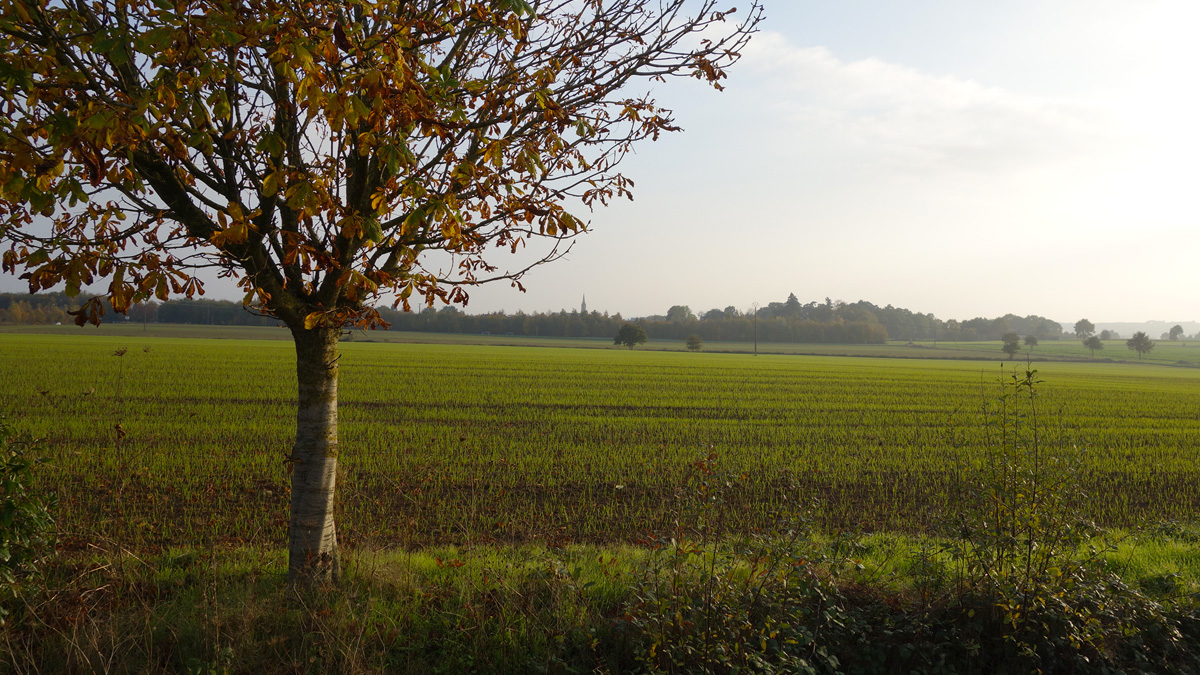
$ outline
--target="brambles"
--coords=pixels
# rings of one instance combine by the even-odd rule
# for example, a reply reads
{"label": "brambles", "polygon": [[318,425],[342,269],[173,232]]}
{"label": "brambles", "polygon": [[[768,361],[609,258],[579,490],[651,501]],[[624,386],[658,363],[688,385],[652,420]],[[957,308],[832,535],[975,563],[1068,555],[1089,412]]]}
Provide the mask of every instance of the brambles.
{"label": "brambles", "polygon": [[6,421],[0,418],[0,625],[8,615],[7,602],[21,592],[22,584],[31,576],[36,575],[40,564],[51,551],[54,543],[54,521],[51,513],[56,503],[55,495],[39,489],[34,479],[31,467],[40,460],[30,455],[39,448],[32,440],[18,435]]}

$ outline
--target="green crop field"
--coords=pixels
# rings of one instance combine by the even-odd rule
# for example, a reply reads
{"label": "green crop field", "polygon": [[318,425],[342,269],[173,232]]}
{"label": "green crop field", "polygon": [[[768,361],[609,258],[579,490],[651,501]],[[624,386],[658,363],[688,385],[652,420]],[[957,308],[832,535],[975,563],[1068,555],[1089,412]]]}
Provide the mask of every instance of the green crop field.
{"label": "green crop field", "polygon": [[[671,519],[671,498],[695,460],[711,452],[732,474],[744,474],[726,514],[729,527],[753,527],[774,504],[791,497],[813,502],[813,515],[827,529],[930,531],[948,523],[958,508],[964,474],[983,460],[980,406],[997,395],[1001,364],[979,361],[653,352],[647,351],[348,342],[342,356],[340,526],[344,543],[374,547],[526,541],[597,543],[631,541]],[[18,428],[48,439],[46,477],[62,497],[58,516],[69,547],[102,540],[147,547],[220,543],[277,546],[284,538],[295,387],[292,346],[283,340],[161,338],[129,331],[124,334],[0,334],[0,409]],[[1200,369],[1125,363],[1039,363],[1040,418],[1049,438],[1072,448],[1078,483],[1094,493],[1084,508],[1104,524],[1132,526],[1169,519],[1195,521],[1200,509]]]}
{"label": "green crop field", "polygon": [[[1141,358],[1126,348],[1125,340],[1108,340],[1094,355],[1076,339],[1059,340],[1045,340],[1032,349],[1024,347],[1013,359],[1002,353],[1000,341],[963,342],[941,341],[892,341],[886,344],[852,344],[758,343],[759,354],[817,355],[1017,362],[1063,361],[1108,363],[1130,362],[1200,368],[1200,341],[1155,341],[1155,348]],[[356,330],[345,333],[345,341],[363,343],[401,343],[492,346],[519,346],[600,349],[619,349],[608,336],[572,338],[466,333],[438,333],[379,330],[367,331]],[[143,324],[116,321],[82,329],[88,335],[136,340],[154,337],[170,337],[291,341],[291,334],[284,328],[179,324]],[[2,325],[0,334],[79,337],[82,331],[74,325]],[[756,347],[752,343],[709,341],[703,344],[703,353],[753,353]],[[638,346],[637,351],[688,351],[683,340],[652,339],[647,344]]]}

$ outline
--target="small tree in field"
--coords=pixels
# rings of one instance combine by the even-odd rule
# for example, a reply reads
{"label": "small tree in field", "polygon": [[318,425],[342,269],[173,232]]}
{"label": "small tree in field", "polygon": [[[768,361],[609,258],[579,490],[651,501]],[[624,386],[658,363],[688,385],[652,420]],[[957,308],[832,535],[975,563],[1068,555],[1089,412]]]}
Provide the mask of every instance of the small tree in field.
{"label": "small tree in field", "polygon": [[1095,351],[1104,349],[1104,345],[1100,337],[1093,335],[1083,341],[1083,346],[1091,351],[1091,354],[1094,358]]}
{"label": "small tree in field", "polygon": [[619,330],[614,339],[614,345],[621,345],[626,346],[631,350],[638,344],[643,344],[647,342],[648,338],[644,329],[640,326],[626,322]]}
{"label": "small tree in field", "polygon": [[1127,348],[1131,350],[1136,351],[1140,360],[1143,354],[1151,351],[1155,345],[1154,341],[1144,331],[1137,331],[1131,338],[1126,341]]}
{"label": "small tree in field", "polygon": [[1009,332],[1004,334],[1002,338],[1002,350],[1010,357],[1012,357],[1019,352],[1021,343],[1019,335],[1015,332]]}
{"label": "small tree in field", "polygon": [[1024,338],[1024,344],[1031,350],[1037,346],[1039,342],[1038,338],[1033,335],[1026,335]]}
{"label": "small tree in field", "polygon": [[[325,581],[337,576],[337,541],[333,512],[337,456],[338,337],[345,326],[374,327],[383,323],[372,305],[387,293],[407,310],[411,299],[467,304],[466,287],[500,279],[519,285],[528,268],[559,258],[585,224],[566,204],[590,208],[630,194],[632,183],[615,170],[634,144],[677,129],[668,110],[625,90],[636,81],[686,75],[718,87],[762,15],[756,0],[741,23],[730,22],[715,0],[640,1],[492,0],[238,2],[137,0],[8,1],[0,24],[0,236],[3,270],[26,278],[32,292],[64,285],[69,295],[104,279],[108,288],[75,312],[77,323],[99,323],[107,299],[118,313],[150,298],[202,294],[202,268],[238,280],[247,308],[277,318],[290,329],[297,353],[298,399],[289,527],[289,580]],[[532,245],[536,255],[510,270],[499,267],[495,256]]]}
{"label": "small tree in field", "polygon": [[698,334],[692,334],[687,337],[686,344],[687,348],[692,351],[699,351],[703,346],[703,340]]}
{"label": "small tree in field", "polygon": [[1180,339],[1184,334],[1184,330],[1181,325],[1178,324],[1171,327],[1168,334],[1168,339],[1172,341],[1176,341]]}

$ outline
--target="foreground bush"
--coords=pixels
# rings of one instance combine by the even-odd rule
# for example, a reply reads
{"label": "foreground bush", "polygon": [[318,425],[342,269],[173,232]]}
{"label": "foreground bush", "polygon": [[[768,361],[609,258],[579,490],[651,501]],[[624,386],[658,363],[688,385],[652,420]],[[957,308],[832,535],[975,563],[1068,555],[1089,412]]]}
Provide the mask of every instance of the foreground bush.
{"label": "foreground bush", "polygon": [[[819,542],[801,536],[773,547],[751,539],[706,550],[666,547],[656,551],[584,549],[439,550],[422,553],[361,554],[347,563],[344,583],[335,589],[298,593],[285,588],[283,555],[248,551],[176,551],[139,559],[116,552],[61,558],[45,569],[48,591],[0,630],[0,673],[24,673],[614,673],[1191,673],[1200,672],[1200,623],[1191,603],[1152,599],[1111,577],[1061,596],[1037,617],[1038,630],[1017,631],[993,598],[979,593],[922,595],[917,572],[910,572],[903,587],[888,587],[853,563],[863,546],[850,541]],[[1064,638],[1080,630],[1072,617],[1087,609],[1087,642],[1074,644]]]}
{"label": "foreground bush", "polygon": [[41,563],[52,549],[54,523],[51,512],[56,500],[54,495],[41,492],[36,486],[32,469],[38,460],[32,455],[38,447],[29,439],[18,435],[8,423],[0,418],[0,624],[4,623],[14,601],[20,596],[30,579],[36,577]]}

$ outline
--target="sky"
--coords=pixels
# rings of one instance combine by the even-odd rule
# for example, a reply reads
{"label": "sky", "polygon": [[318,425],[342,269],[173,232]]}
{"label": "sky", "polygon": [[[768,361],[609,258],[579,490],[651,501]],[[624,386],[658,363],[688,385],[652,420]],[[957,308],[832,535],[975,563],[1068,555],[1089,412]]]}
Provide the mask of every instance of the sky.
{"label": "sky", "polygon": [[947,319],[1034,313],[1060,321],[1190,320],[1197,317],[1194,261],[1200,260],[1200,82],[1194,74],[1200,59],[1200,4],[1193,1],[1021,0],[1001,3],[766,0],[766,19],[720,93],[692,81],[672,82],[652,90],[660,103],[674,110],[685,131],[641,147],[621,170],[636,182],[635,200],[590,213],[591,232],[578,239],[568,259],[541,268],[527,276],[523,295],[506,284],[472,290],[468,311],[541,311],[577,307],[586,293],[589,309],[634,316],[661,314],[678,303],[699,311],[783,300],[793,292],[803,301],[825,299],[893,304]]}
{"label": "sky", "polygon": [[[591,231],[577,239],[568,257],[528,274],[524,294],[503,283],[472,289],[467,311],[553,311],[577,307],[586,294],[588,309],[633,316],[664,314],[671,305],[687,305],[696,311],[785,300],[864,300],[957,319],[1013,313],[1042,315],[1058,321],[1185,321],[1200,318],[1192,292],[1200,246],[1200,83],[1194,71],[1200,60],[1200,4],[1192,0],[1074,0],[967,3],[947,0],[877,1],[765,0],[766,18],[720,93],[692,79],[633,88],[673,110],[685,131],[640,146],[621,171],[636,183],[635,200],[581,214]],[[240,298],[231,288],[211,283],[209,297]],[[20,290],[23,283],[0,277],[0,290]]]}

